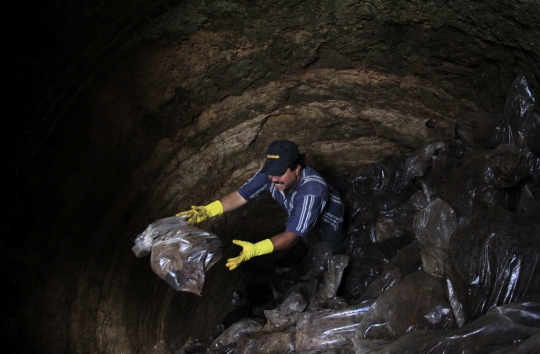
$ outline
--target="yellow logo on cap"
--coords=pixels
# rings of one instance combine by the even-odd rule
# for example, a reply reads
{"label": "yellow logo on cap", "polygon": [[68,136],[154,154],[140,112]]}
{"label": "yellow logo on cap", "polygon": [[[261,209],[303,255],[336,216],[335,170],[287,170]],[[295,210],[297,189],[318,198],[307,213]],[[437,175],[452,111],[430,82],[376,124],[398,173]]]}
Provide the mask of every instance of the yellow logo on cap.
{"label": "yellow logo on cap", "polygon": [[281,157],[278,155],[267,155],[267,158],[275,159],[279,159]]}

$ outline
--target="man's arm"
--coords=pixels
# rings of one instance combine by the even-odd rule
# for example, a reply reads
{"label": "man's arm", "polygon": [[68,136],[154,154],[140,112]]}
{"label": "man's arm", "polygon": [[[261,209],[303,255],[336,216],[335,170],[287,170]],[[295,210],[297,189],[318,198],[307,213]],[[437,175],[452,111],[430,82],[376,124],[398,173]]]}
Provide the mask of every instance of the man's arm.
{"label": "man's arm", "polygon": [[[270,238],[273,244],[274,250],[280,250],[288,248],[295,244],[297,240],[298,236],[292,232],[288,231],[285,231]],[[220,199],[223,206],[223,212],[226,212],[234,210],[248,202],[236,191],[231,193]]]}
{"label": "man's arm", "polygon": [[274,247],[274,250],[280,250],[288,248],[292,246],[297,242],[298,236],[295,234],[289,231],[285,231],[272,237],[270,239]]}
{"label": "man's arm", "polygon": [[192,206],[191,210],[186,211],[176,214],[176,216],[184,216],[188,222],[195,224],[203,221],[210,218],[220,215],[226,212],[231,211],[247,203],[247,201],[240,195],[238,190],[227,195],[219,200],[217,200],[205,206]]}
{"label": "man's arm", "polygon": [[271,253],[275,250],[281,250],[292,246],[298,238],[297,235],[289,231],[284,232],[274,236],[270,239],[263,240],[254,244],[249,242],[238,240],[233,240],[233,243],[243,248],[238,257],[228,259],[226,265],[230,270],[234,270],[236,268],[242,263],[254,257],[266,254]]}
{"label": "man's arm", "polygon": [[220,201],[223,206],[223,212],[228,212],[234,210],[247,203],[247,200],[246,200],[240,195],[238,191],[236,191],[227,195],[220,199]]}

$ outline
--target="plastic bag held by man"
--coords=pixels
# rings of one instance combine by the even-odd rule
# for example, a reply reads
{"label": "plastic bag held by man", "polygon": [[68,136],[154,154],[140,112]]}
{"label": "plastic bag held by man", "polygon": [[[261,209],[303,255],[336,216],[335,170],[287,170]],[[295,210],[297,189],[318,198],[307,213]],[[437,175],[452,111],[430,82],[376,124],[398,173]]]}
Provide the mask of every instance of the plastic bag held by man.
{"label": "plastic bag held by man", "polygon": [[190,292],[200,295],[204,282],[205,274],[213,265],[219,261],[222,255],[222,241],[214,234],[190,225],[183,216],[178,217],[170,217],[158,220],[148,226],[146,230],[135,239],[135,245],[132,250],[138,258],[151,253],[151,266],[153,271],[176,290]]}

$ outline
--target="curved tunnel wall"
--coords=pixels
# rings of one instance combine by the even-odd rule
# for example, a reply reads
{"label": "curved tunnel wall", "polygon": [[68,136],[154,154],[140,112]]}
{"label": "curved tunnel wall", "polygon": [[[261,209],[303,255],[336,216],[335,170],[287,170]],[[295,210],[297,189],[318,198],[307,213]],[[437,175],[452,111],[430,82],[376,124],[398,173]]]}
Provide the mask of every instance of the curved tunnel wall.
{"label": "curved tunnel wall", "polygon": [[[240,186],[260,166],[265,146],[276,137],[296,140],[307,155],[309,163],[331,179],[342,179],[362,165],[396,153],[406,154],[438,138],[435,126],[451,126],[463,113],[471,111],[501,112],[509,86],[518,71],[523,71],[533,87],[538,88],[539,5],[535,2],[420,2],[396,1],[322,1],[268,2],[259,1],[155,2],[136,5],[86,4],[81,8],[49,8],[43,21],[53,27],[56,41],[32,67],[34,102],[25,105],[24,136],[35,137],[30,144],[12,143],[19,148],[12,157],[26,177],[16,183],[22,191],[6,193],[15,196],[8,231],[27,221],[24,241],[4,240],[8,280],[20,305],[6,315],[8,333],[29,351],[39,347],[48,352],[150,352],[161,341],[171,348],[178,348],[189,338],[208,338],[230,308],[232,293],[250,276],[242,270],[228,272],[221,261],[209,272],[201,297],[173,291],[151,272],[147,259],[136,259],[130,250],[134,239],[150,222],[196,204],[206,203]],[[225,259],[238,251],[229,242],[234,237],[253,241],[280,231],[284,218],[267,198],[204,225],[225,240]],[[71,45],[81,37],[81,47]]]}

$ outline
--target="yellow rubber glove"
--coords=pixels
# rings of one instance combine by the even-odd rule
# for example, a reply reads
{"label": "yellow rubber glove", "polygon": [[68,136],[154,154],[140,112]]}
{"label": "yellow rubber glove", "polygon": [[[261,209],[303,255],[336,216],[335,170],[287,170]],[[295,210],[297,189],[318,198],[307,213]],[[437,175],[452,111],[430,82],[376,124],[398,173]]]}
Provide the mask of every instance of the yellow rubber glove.
{"label": "yellow rubber glove", "polygon": [[180,216],[185,215],[186,219],[189,223],[194,224],[201,222],[209,218],[223,214],[223,207],[222,203],[218,200],[217,200],[205,206],[192,206],[192,209],[190,210],[178,213],[176,216]]}
{"label": "yellow rubber glove", "polygon": [[250,259],[253,257],[271,253],[273,252],[274,248],[273,244],[270,239],[266,239],[257,243],[253,244],[249,242],[237,240],[233,240],[233,243],[242,247],[243,249],[238,257],[228,259],[226,265],[230,269],[228,270],[233,270],[238,267],[241,263]]}

